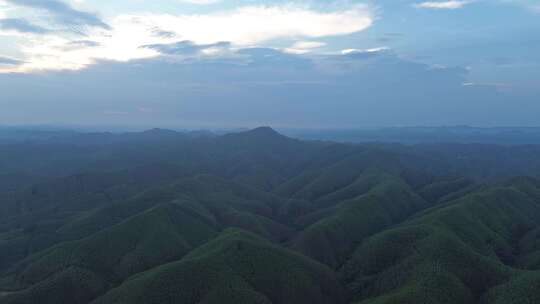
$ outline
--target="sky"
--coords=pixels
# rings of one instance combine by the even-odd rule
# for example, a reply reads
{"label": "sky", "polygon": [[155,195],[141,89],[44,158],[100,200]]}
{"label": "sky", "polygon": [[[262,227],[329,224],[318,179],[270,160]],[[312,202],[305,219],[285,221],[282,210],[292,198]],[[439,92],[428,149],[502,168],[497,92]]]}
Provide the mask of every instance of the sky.
{"label": "sky", "polygon": [[304,128],[343,128],[389,126],[540,126],[540,0],[368,0],[364,1],[342,0],[115,0],[0,0],[0,125],[49,125],[170,127],[197,128],[270,126]]}

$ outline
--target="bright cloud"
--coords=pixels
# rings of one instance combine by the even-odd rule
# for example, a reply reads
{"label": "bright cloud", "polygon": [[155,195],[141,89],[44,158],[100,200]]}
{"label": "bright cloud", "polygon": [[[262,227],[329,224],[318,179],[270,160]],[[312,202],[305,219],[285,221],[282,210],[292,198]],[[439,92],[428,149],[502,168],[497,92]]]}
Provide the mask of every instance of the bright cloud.
{"label": "bright cloud", "polygon": [[317,41],[298,41],[288,48],[284,49],[285,52],[295,54],[303,54],[308,53],[312,50],[315,49],[320,48],[326,45],[326,43]]}
{"label": "bright cloud", "polygon": [[373,18],[370,12],[366,6],[358,6],[347,10],[332,12],[320,12],[301,7],[289,6],[249,6],[230,11],[203,15],[129,15],[120,17],[115,21],[124,25],[129,24],[146,27],[157,27],[163,30],[175,33],[184,39],[200,43],[213,43],[221,41],[229,41],[238,45],[251,45],[275,39],[284,38],[322,37],[327,36],[348,34],[364,30],[372,24]]}
{"label": "bright cloud", "polygon": [[434,9],[457,9],[461,8],[470,3],[472,2],[470,1],[462,1],[455,0],[451,1],[428,1],[415,4],[414,6],[419,8]]}
{"label": "bright cloud", "polygon": [[[17,71],[29,71],[43,69],[80,69],[98,60],[106,60],[125,61],[156,56],[160,54],[159,49],[146,48],[141,46],[160,44],[172,44],[181,41],[189,41],[196,45],[205,45],[226,41],[237,48],[266,44],[278,39],[307,39],[350,34],[361,31],[372,25],[374,19],[368,5],[356,5],[341,10],[321,12],[304,6],[283,5],[281,6],[249,6],[221,12],[205,14],[174,15],[170,14],[127,14],[116,16],[106,21],[110,29],[95,27],[88,30],[85,40],[93,43],[80,45],[73,47],[73,41],[81,38],[55,33],[28,37],[20,49],[25,56],[25,63],[18,67]],[[304,41],[294,44],[296,48],[304,50],[322,46],[320,42]],[[204,52],[210,54],[214,52]]]}
{"label": "bright cloud", "polygon": [[315,41],[299,41],[292,45],[292,48],[301,49],[310,49],[322,47],[326,45],[326,43]]}
{"label": "bright cloud", "polygon": [[360,54],[373,53],[377,53],[385,51],[387,51],[390,49],[387,47],[376,47],[378,48],[362,49],[364,50],[356,49],[345,49],[341,51],[341,55]]}

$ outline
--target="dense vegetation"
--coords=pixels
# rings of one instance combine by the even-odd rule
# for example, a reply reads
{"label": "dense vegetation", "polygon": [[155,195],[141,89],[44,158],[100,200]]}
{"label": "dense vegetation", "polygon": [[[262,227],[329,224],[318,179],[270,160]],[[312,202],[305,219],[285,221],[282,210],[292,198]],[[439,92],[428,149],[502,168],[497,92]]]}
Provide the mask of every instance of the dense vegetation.
{"label": "dense vegetation", "polygon": [[219,136],[204,132],[188,133],[158,130],[127,134],[59,132],[31,132],[2,137],[0,149],[0,303],[57,303],[94,304],[123,303],[342,303],[381,304],[406,303],[462,304],[540,303],[540,179],[540,159],[537,146],[501,146],[458,144],[403,145],[369,144],[356,145],[291,139],[265,127],[249,131]]}

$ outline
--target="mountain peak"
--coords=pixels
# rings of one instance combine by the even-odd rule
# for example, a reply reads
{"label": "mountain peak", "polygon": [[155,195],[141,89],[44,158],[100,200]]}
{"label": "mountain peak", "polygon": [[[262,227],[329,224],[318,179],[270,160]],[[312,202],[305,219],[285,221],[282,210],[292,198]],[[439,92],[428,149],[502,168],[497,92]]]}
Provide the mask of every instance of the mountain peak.
{"label": "mountain peak", "polygon": [[289,140],[289,138],[279,133],[270,127],[265,126],[237,133],[231,133],[225,136],[228,138],[233,138],[239,140],[246,140],[259,143],[262,142],[274,142],[279,141],[281,142],[285,140]]}
{"label": "mountain peak", "polygon": [[143,134],[178,134],[178,132],[172,130],[159,128],[155,128],[147,130],[140,132]]}
{"label": "mountain peak", "polygon": [[239,133],[239,135],[241,135],[245,137],[252,138],[279,140],[287,139],[289,138],[276,131],[272,128],[267,126],[263,126],[261,127],[260,127],[243,132]]}
{"label": "mountain peak", "polygon": [[269,136],[267,135],[276,136],[282,136],[282,134],[281,134],[270,127],[266,126],[262,126],[248,131],[245,133],[248,133],[260,135],[264,135]]}

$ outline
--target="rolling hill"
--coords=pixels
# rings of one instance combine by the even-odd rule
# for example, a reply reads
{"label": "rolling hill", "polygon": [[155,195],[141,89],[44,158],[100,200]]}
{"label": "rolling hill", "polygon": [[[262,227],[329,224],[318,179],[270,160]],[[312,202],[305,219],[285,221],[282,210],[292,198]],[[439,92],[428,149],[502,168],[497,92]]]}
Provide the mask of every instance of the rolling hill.
{"label": "rolling hill", "polygon": [[12,304],[55,303],[96,304],[145,303],[328,303],[383,304],[404,303],[463,304],[540,303],[540,181],[536,146],[498,146],[467,144],[398,145],[373,143],[353,144],[299,140],[287,137],[267,127],[225,135],[192,134],[158,129],[137,133],[90,133],[26,134],[26,140],[0,142],[0,177],[15,179],[0,187],[0,303]]}

